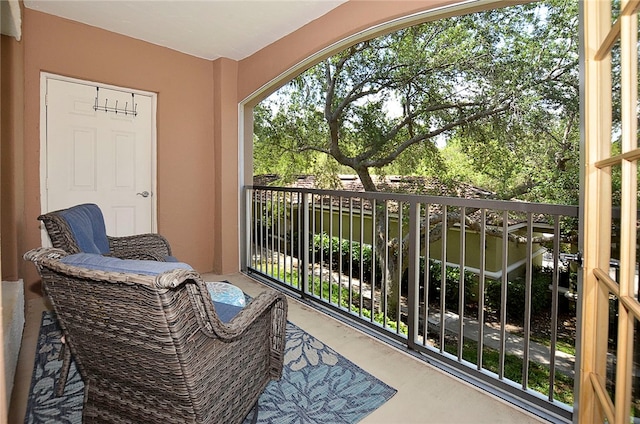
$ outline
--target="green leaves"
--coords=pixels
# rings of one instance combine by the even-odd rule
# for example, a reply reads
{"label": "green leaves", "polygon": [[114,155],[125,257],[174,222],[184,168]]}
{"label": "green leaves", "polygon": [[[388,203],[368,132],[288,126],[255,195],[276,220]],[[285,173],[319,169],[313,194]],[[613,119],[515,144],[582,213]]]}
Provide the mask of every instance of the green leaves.
{"label": "green leaves", "polygon": [[[459,177],[471,182],[487,182],[505,197],[538,193],[550,200],[562,197],[561,192],[573,178],[560,178],[563,173],[578,173],[572,164],[576,160],[578,99],[577,2],[573,0],[549,0],[429,22],[356,44],[314,66],[286,85],[256,109],[255,172],[301,173],[317,170],[316,164],[323,163],[322,171],[357,172],[365,181],[371,173],[389,172]],[[458,153],[467,154],[472,173],[444,160],[440,147],[454,142]],[[567,181],[555,187],[538,188],[550,182]]]}

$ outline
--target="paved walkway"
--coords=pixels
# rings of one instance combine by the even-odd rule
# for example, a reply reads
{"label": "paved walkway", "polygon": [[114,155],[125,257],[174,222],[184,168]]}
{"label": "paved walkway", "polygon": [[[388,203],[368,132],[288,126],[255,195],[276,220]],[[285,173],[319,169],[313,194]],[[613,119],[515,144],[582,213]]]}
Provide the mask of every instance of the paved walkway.
{"label": "paved walkway", "polygon": [[[534,362],[548,366],[550,365],[550,347],[544,345],[536,342],[530,341],[529,346],[529,359]],[[571,377],[574,377],[575,356],[556,350],[555,361],[556,370]],[[524,356],[524,338],[505,331],[506,335],[505,349],[506,353],[513,354],[521,358]],[[483,331],[483,339],[484,345],[500,351],[500,345],[501,339],[499,330],[489,327],[485,325]],[[465,337],[478,342],[479,328],[479,321],[464,317],[463,332]],[[447,332],[457,335],[459,330],[459,316],[451,312],[445,312],[445,328]],[[441,316],[439,312],[428,315],[429,327],[439,332]]]}

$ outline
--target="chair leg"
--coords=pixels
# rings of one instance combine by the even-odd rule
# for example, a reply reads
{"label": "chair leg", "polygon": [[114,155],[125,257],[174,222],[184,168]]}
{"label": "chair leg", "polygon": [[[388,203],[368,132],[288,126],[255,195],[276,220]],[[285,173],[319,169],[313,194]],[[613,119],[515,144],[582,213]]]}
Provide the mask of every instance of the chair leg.
{"label": "chair leg", "polygon": [[56,384],[55,390],[55,394],[58,398],[63,395],[67,380],[70,368],[71,362],[71,352],[69,348],[66,343],[62,343],[62,345],[60,353],[59,358],[62,358],[63,362],[61,369],[61,373]]}
{"label": "chair leg", "polygon": [[257,422],[259,410],[258,407],[258,401],[257,399],[253,407],[245,419],[245,423],[247,418],[250,416],[252,417],[250,423],[251,424],[256,424]]}

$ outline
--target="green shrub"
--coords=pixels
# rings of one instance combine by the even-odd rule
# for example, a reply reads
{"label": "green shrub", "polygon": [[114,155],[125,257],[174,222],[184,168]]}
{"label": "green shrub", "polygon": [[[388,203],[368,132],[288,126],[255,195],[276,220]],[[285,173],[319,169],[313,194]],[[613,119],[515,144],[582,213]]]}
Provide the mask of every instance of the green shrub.
{"label": "green shrub", "polygon": [[[552,281],[552,274],[550,270],[546,269],[536,268],[533,272],[531,291],[531,315],[534,316],[546,309],[550,309],[550,292],[548,288]],[[507,307],[506,314],[509,319],[522,319],[524,315],[525,305],[526,285],[526,281],[524,277],[519,277],[507,282]],[[487,306],[501,313],[501,292],[502,282],[499,280],[486,280],[486,302]]]}
{"label": "green shrub", "polygon": [[[459,302],[460,269],[456,267],[447,267],[445,277],[445,300],[447,305],[456,309]],[[429,284],[428,289],[429,303],[439,303],[442,286],[442,263],[429,258],[428,262],[429,266]],[[477,285],[474,275],[466,271],[464,279],[464,294],[466,302],[470,299],[474,298],[474,290]],[[420,294],[422,297],[425,284],[424,277],[424,272],[425,260],[421,257],[420,264]]]}
{"label": "green shrub", "polygon": [[[331,269],[347,275],[351,274],[353,278],[360,278],[360,273],[362,269],[363,281],[371,282],[372,276],[373,251],[370,245],[353,242],[350,244],[348,240],[331,237],[325,233],[315,234],[310,238],[311,244],[309,251],[309,260],[315,263],[321,262],[328,264],[331,258]],[[376,280],[380,281],[380,268],[376,264],[377,272],[377,276]],[[360,253],[362,249],[362,262],[360,259]]]}
{"label": "green shrub", "polygon": [[[348,275],[350,273],[353,278],[359,278],[362,270],[363,281],[372,283],[373,248],[369,245],[332,237],[325,233],[310,235],[309,260],[318,263],[322,262],[326,266],[331,258],[331,270]],[[531,314],[535,315],[550,307],[550,299],[548,287],[552,280],[551,270],[538,268],[534,270],[532,281]],[[424,298],[425,282],[424,266],[428,263],[429,281],[428,289],[429,304],[440,303],[442,285],[442,266],[440,262],[430,259],[421,258],[419,277],[420,299]],[[508,281],[507,286],[507,318],[512,319],[522,319],[525,305],[525,280],[522,276]],[[447,267],[445,277],[445,297],[447,309],[457,309],[459,302],[460,269],[456,267]],[[499,313],[501,310],[501,281],[487,279],[485,287],[486,305]],[[475,301],[477,295],[478,277],[474,274],[467,272],[464,278],[464,294],[466,302]],[[408,292],[408,277],[405,271],[402,281],[402,291],[405,296]],[[382,272],[376,260],[376,283],[381,282]],[[359,258],[362,250],[362,262]]]}

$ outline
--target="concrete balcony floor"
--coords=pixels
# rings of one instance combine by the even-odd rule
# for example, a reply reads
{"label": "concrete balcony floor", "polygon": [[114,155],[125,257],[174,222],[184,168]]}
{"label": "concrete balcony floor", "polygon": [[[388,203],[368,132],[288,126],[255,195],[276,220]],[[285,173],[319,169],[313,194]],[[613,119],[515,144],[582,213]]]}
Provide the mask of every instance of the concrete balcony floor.
{"label": "concrete balcony floor", "polygon": [[[289,297],[289,320],[314,336],[371,374],[398,390],[394,397],[364,419],[362,423],[538,423],[545,421],[536,417],[439,370],[430,365],[342,323]],[[42,299],[34,299],[27,302],[26,319],[8,423],[22,423],[24,419],[38,333],[42,311],[47,307]],[[207,281],[227,280],[238,286],[252,297],[268,288],[243,274],[220,276],[206,273],[203,277]]]}

